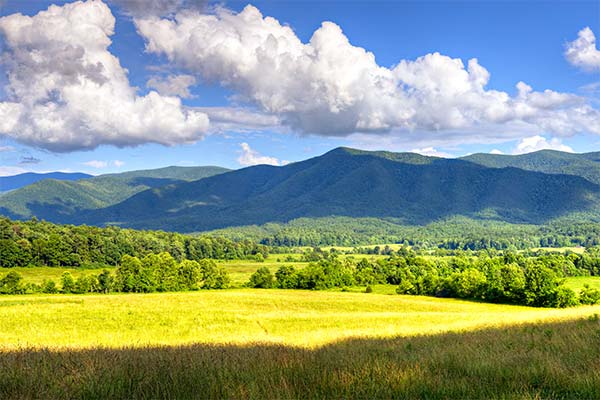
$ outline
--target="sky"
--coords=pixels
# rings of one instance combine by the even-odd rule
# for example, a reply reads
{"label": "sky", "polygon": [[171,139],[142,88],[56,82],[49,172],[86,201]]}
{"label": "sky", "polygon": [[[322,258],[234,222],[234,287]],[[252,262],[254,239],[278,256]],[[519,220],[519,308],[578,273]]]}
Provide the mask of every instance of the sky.
{"label": "sky", "polygon": [[78,171],[99,174],[176,165],[184,166],[213,165],[238,168],[262,163],[280,165],[316,156],[342,145],[370,150],[409,151],[444,157],[457,157],[476,152],[520,154],[547,148],[573,152],[600,151],[600,51],[596,38],[600,33],[600,1],[324,1],[299,1],[215,2],[200,0],[94,0],[82,1],[0,0],[0,176],[30,171]]}

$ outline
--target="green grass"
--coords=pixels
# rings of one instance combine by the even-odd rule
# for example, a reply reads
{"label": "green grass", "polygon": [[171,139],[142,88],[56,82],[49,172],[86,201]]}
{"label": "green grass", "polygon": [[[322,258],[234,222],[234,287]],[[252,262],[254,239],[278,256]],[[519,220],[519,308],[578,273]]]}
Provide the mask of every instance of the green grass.
{"label": "green grass", "polygon": [[[83,275],[98,275],[106,268],[92,269],[73,268],[63,267],[16,267],[14,268],[0,268],[0,277],[11,271],[18,272],[23,278],[25,283],[31,283],[40,284],[45,280],[53,280],[55,283],[60,284],[62,273],[69,271],[75,279]],[[113,270],[114,269],[109,267],[105,269]]]}
{"label": "green grass", "polygon": [[482,399],[600,398],[600,339],[599,306],[564,309],[540,309],[413,296],[391,296],[376,294],[244,289],[190,293],[119,295],[8,296],[0,298],[0,398],[248,398],[423,398],[436,399],[459,398]]}
{"label": "green grass", "polygon": [[589,276],[587,277],[572,277],[566,278],[565,284],[572,289],[577,293],[582,289],[585,284],[588,284],[591,288],[595,288],[600,290],[600,277],[595,276],[591,277]]}

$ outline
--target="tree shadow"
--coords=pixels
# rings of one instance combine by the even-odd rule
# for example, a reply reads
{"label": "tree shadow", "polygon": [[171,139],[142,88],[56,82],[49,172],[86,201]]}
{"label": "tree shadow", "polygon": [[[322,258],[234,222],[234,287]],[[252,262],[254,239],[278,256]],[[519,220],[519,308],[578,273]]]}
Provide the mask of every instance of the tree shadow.
{"label": "tree shadow", "polygon": [[425,336],[372,339],[367,338],[343,340],[315,349],[265,344],[237,345],[209,345],[203,344],[114,349],[64,350],[33,349],[4,352],[0,354],[0,398],[259,398],[420,398],[437,399],[460,398],[478,399],[513,398],[568,398],[587,399],[600,398],[600,324],[596,315],[589,318],[564,322],[533,324]]}

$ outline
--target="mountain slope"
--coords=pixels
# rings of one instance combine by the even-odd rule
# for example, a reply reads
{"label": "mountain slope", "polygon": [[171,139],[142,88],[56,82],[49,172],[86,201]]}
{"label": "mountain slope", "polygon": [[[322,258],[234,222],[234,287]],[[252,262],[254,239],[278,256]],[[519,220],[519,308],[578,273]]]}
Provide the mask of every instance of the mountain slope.
{"label": "mountain slope", "polygon": [[500,155],[479,153],[460,158],[461,159],[479,164],[487,167],[496,168],[501,168],[512,167],[532,171],[554,174],[562,174],[578,176],[582,177],[596,184],[600,184],[600,153],[587,153],[581,154],[569,153],[552,150],[541,150],[536,152],[520,155]]}
{"label": "mountain slope", "polygon": [[34,173],[30,172],[11,176],[6,176],[0,177],[0,193],[5,192],[23,187],[45,179],[52,179],[66,181],[72,181],[92,177],[92,175],[81,173],[66,173],[62,172],[40,173]]}
{"label": "mountain slope", "polygon": [[261,224],[274,221],[283,222],[302,217],[346,216],[355,217],[392,217],[411,224],[419,224],[454,215],[518,222],[538,223],[575,212],[582,212],[596,216],[600,197],[599,185],[579,176],[543,173],[515,168],[490,168],[468,160],[427,157],[409,153],[367,152],[344,148],[338,148],[322,156],[281,167],[255,166],[196,181],[147,190],[111,207],[94,211],[76,218],[70,222],[100,224],[112,223],[130,227],[188,231],[198,231],[238,225]]}
{"label": "mountain slope", "polygon": [[108,174],[77,181],[62,181],[50,179],[38,182],[10,192],[0,196],[0,213],[13,218],[29,218],[33,216],[55,222],[63,222],[77,214],[83,211],[106,207],[120,202],[141,191],[162,186],[200,179],[228,171],[226,168],[208,166],[210,167],[169,167],[151,170],[132,171],[116,174]]}

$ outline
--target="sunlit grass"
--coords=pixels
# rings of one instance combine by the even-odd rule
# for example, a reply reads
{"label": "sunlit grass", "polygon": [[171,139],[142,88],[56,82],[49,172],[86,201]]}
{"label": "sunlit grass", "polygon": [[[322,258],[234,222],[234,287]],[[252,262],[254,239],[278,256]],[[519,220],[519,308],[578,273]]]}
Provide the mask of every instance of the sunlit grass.
{"label": "sunlit grass", "polygon": [[242,289],[238,290],[145,294],[0,296],[0,348],[7,349],[34,346],[88,348],[98,346],[113,347],[155,345],[177,345],[195,343],[274,343],[297,346],[314,347],[346,338],[405,336],[463,330],[527,322],[564,320],[600,312],[600,306],[563,309],[541,309],[415,296],[392,296],[381,294]]}

